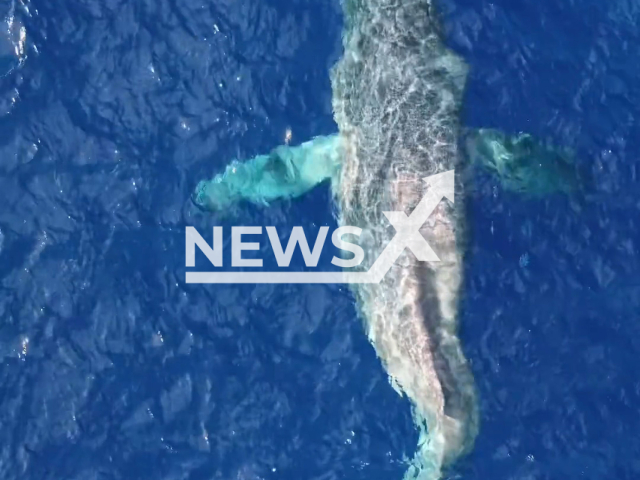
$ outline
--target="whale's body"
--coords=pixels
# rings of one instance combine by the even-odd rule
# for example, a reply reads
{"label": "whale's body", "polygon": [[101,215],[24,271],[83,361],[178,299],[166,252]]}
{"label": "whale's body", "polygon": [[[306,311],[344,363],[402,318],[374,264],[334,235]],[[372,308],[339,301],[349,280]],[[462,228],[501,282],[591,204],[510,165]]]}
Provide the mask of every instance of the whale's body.
{"label": "whale's body", "polygon": [[[467,71],[463,60],[442,44],[439,27],[428,1],[346,0],[345,11],[349,13],[344,40],[344,55],[332,71],[334,117],[338,124],[344,147],[344,157],[339,178],[335,186],[341,224],[359,226],[365,230],[361,244],[367,247],[367,258],[374,258],[395,234],[382,212],[402,210],[410,214],[425,193],[424,177],[458,169],[463,158],[459,150],[459,113]],[[424,443],[415,458],[413,472],[436,478],[442,465],[454,459],[471,446],[477,431],[477,411],[473,381],[457,336],[457,309],[462,276],[462,246],[465,222],[462,182],[456,182],[457,201],[452,205],[444,199],[420,231],[442,261],[435,263],[418,262],[408,250],[379,284],[357,284],[352,286],[370,339],[392,380],[412,402],[417,423],[422,429]]]}
{"label": "whale's body", "polygon": [[[485,129],[466,133],[467,156],[460,153],[460,110],[468,68],[462,59],[443,44],[434,10],[429,0],[343,0],[346,25],[343,37],[344,55],[332,70],[333,108],[339,134],[315,138],[298,146],[283,145],[245,162],[232,162],[223,173],[197,186],[194,201],[209,210],[224,211],[243,199],[263,205],[277,199],[298,197],[325,180],[331,179],[340,225],[361,227],[362,233],[357,243],[365,249],[367,262],[360,267],[367,270],[396,233],[383,212],[403,211],[410,214],[426,192],[423,178],[453,170],[459,173],[466,157],[488,165],[511,188],[525,192],[530,183],[553,188],[553,174],[539,178],[534,168],[542,157],[551,166],[559,154],[533,141],[528,135],[510,138],[499,132]],[[440,479],[442,468],[470,449],[478,432],[478,411],[473,379],[457,335],[457,317],[463,269],[462,264],[466,220],[463,182],[455,175],[455,202],[442,200],[420,231],[441,261],[420,262],[406,250],[379,284],[351,284],[365,329],[395,388],[411,400],[416,425],[420,433],[420,444],[405,478]]]}

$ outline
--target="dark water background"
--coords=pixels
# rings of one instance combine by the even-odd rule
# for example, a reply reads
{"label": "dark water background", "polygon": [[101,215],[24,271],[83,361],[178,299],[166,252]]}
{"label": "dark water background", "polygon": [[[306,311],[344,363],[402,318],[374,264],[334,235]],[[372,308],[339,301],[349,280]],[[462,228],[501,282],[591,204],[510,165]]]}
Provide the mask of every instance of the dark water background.
{"label": "dark water background", "polygon": [[[75,0],[41,1],[0,0],[0,479],[400,479],[416,442],[407,402],[395,394],[362,332],[350,295],[344,288],[318,285],[206,286],[184,284],[184,226],[193,225],[205,232],[220,220],[194,211],[188,198],[197,181],[218,172],[232,157],[247,158],[282,144],[286,128],[291,126],[294,143],[334,131],[328,70],[340,54],[341,10],[337,1]],[[561,196],[536,200],[507,194],[491,178],[481,177],[472,201],[473,240],[469,257],[461,334],[480,389],[483,426],[475,449],[453,472],[465,479],[640,479],[639,399],[640,291],[638,252],[639,85],[640,5],[633,0],[533,1],[442,0],[449,43],[467,59],[472,69],[464,115],[465,124],[532,133],[575,148],[594,181],[587,196],[573,201]],[[246,207],[239,222],[248,225],[335,227],[326,186],[299,200],[265,209]],[[303,264],[297,253],[294,268]]]}

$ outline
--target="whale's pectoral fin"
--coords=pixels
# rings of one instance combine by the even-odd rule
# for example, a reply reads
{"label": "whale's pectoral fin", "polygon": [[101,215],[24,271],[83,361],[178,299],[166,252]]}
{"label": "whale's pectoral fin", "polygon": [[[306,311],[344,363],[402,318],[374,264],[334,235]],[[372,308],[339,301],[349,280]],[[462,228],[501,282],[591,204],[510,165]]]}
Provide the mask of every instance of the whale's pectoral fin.
{"label": "whale's pectoral fin", "polygon": [[536,196],[559,192],[571,194],[584,188],[583,172],[579,171],[573,152],[569,149],[556,147],[536,139],[525,133],[511,136],[496,129],[467,129],[464,133],[463,144],[472,165],[480,165],[489,170],[498,178],[502,186],[508,190]]}
{"label": "whale's pectoral fin", "polygon": [[337,178],[343,155],[341,139],[338,134],[328,136],[320,136],[298,146],[280,145],[267,155],[259,155],[245,162],[232,161],[224,171],[208,181],[202,181],[197,185],[193,198],[196,204],[208,210],[217,211],[227,210],[236,206],[241,201],[267,205],[273,200],[299,197],[325,180]]}

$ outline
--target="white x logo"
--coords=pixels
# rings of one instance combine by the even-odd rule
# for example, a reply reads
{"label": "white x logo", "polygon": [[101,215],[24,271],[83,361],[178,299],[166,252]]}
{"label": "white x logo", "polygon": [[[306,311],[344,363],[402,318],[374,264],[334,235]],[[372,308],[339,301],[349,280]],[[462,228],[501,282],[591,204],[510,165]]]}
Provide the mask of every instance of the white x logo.
{"label": "white x logo", "polygon": [[428,184],[428,190],[409,217],[402,211],[383,212],[396,230],[396,234],[368,272],[375,278],[380,278],[384,275],[406,248],[410,249],[418,261],[429,261],[436,262],[441,261],[419,231],[444,196],[454,203],[454,171],[451,170],[422,179]]}

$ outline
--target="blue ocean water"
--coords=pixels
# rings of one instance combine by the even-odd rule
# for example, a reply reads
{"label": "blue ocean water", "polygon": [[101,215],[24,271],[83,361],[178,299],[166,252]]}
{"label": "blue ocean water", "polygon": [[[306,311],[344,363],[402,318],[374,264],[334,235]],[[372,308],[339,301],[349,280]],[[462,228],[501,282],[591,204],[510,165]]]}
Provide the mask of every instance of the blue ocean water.
{"label": "blue ocean water", "polygon": [[[342,15],[338,1],[116,0],[0,0],[0,477],[4,479],[400,479],[417,441],[407,402],[393,391],[363,332],[347,289],[320,285],[187,285],[184,281],[184,226],[192,225],[205,232],[222,220],[195,210],[188,198],[197,182],[218,172],[233,158],[248,158],[282,143],[288,127],[296,143],[334,131],[328,70],[341,54]],[[480,176],[471,203],[472,241],[469,250],[460,332],[480,391],[482,426],[475,449],[450,474],[466,479],[640,479],[637,357],[640,352],[637,169],[640,164],[638,63],[640,6],[632,0],[534,1],[439,0],[448,41],[472,66],[463,119],[466,124],[534,134],[574,148],[593,181],[581,197],[526,198],[503,191],[493,178]],[[328,189],[322,186],[300,200],[263,208],[245,207],[240,221],[246,225],[335,226]],[[303,265],[296,253],[293,268]]]}

